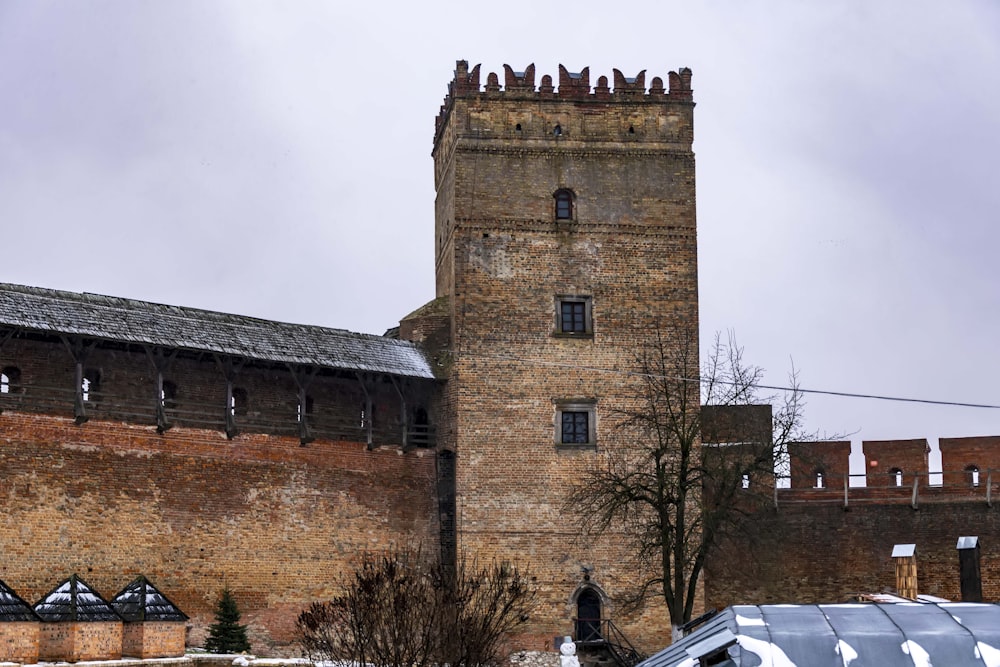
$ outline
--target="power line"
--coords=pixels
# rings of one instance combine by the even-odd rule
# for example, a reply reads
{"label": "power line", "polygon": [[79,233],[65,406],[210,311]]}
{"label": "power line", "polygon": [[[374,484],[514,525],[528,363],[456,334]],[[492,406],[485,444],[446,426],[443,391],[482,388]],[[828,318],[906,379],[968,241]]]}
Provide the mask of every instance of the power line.
{"label": "power line", "polygon": [[[1000,405],[974,403],[915,398],[814,389],[750,383],[746,386],[758,389],[789,392],[796,391],[803,394],[824,395],[840,397],[878,400],[932,405],[984,409],[1000,409]],[[586,366],[576,364],[521,358],[509,355],[476,355],[482,357],[541,366],[546,366],[600,373],[614,374],[630,377],[647,377],[673,380],[692,383],[702,383],[711,382],[732,386],[740,384],[736,382],[716,379],[711,380],[704,378],[689,378],[651,373]]]}

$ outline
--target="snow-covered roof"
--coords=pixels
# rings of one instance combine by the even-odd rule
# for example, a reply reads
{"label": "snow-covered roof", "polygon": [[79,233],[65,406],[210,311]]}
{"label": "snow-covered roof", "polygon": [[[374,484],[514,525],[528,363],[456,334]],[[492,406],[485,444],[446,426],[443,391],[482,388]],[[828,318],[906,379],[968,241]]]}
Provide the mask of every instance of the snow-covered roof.
{"label": "snow-covered roof", "polygon": [[149,345],[229,355],[252,360],[298,364],[429,379],[435,377],[422,349],[414,343],[373,335],[315,326],[279,322],[217,312],[86,293],[78,293],[0,283],[0,325],[43,333],[69,335],[130,344]]}
{"label": "snow-covered roof", "polygon": [[62,622],[75,621],[86,622],[109,621],[121,621],[120,616],[106,601],[75,574],[62,582],[34,605],[34,611],[44,622]]}
{"label": "snow-covered roof", "polygon": [[894,604],[742,605],[730,607],[719,613],[690,635],[641,663],[638,667],[698,667],[701,659],[711,656],[722,666],[827,667],[874,665],[881,667],[929,667],[934,664],[955,667],[1000,667],[1000,606],[994,604],[964,603],[931,604],[911,602]]}
{"label": "snow-covered roof", "polygon": [[126,622],[156,621],[185,621],[189,618],[175,605],[143,576],[139,576],[129,584],[111,600],[111,605]]}
{"label": "snow-covered roof", "polygon": [[8,622],[39,621],[39,618],[32,609],[30,605],[21,598],[9,587],[2,581],[0,581],[0,622]]}

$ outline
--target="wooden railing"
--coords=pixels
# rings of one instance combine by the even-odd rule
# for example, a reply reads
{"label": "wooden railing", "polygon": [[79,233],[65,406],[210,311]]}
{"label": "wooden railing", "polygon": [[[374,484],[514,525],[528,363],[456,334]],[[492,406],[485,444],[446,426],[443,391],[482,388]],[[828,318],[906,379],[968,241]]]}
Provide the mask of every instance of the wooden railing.
{"label": "wooden railing", "polygon": [[817,476],[791,478],[778,476],[774,489],[774,501],[777,507],[784,503],[817,502],[840,503],[847,507],[855,503],[909,503],[915,508],[924,503],[964,501],[979,501],[991,506],[1000,489],[1000,469],[982,469],[948,470],[933,472],[898,472],[845,475],[841,474],[824,474],[821,479]]}
{"label": "wooden railing", "polygon": [[152,391],[146,396],[139,394],[111,393],[100,389],[88,392],[84,399],[73,388],[33,385],[7,386],[8,391],[0,393],[0,413],[11,411],[47,414],[75,418],[79,424],[91,420],[111,420],[154,426],[163,431],[176,427],[215,429],[232,433],[266,433],[301,438],[304,443],[317,438],[367,443],[374,446],[395,445],[410,448],[433,447],[436,443],[436,426],[424,424],[402,424],[400,418],[377,419],[371,424],[363,423],[360,417],[339,404],[320,406],[305,415],[305,425],[292,406],[284,415],[276,411],[227,414],[226,406],[167,400],[158,405]]}

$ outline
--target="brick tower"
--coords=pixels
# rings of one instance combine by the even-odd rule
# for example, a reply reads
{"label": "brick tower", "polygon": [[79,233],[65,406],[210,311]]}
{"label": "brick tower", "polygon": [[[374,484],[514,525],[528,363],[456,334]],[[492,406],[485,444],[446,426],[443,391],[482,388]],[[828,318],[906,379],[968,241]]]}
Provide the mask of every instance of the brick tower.
{"label": "brick tower", "polygon": [[615,597],[638,580],[635,561],[613,538],[590,543],[579,539],[565,503],[565,490],[616,433],[602,425],[622,394],[623,371],[635,368],[636,351],[660,330],[697,343],[696,230],[691,71],[670,72],[667,90],[658,76],[646,87],[645,71],[630,79],[615,69],[613,90],[603,75],[592,89],[588,69],[573,74],[560,65],[557,89],[547,74],[536,88],[534,65],[519,73],[504,65],[504,87],[492,72],[482,89],[479,68],[460,60],[436,125],[433,151],[436,189],[436,302],[402,322],[404,336],[428,315],[450,327],[440,359],[448,375],[438,419],[443,470],[454,470],[454,506],[449,493],[442,494],[443,554],[512,559],[528,565],[538,584],[541,601],[522,648],[551,649],[553,636],[587,632],[574,619],[612,619],[628,636],[649,649],[664,645],[671,635],[668,614],[656,604],[625,615]]}

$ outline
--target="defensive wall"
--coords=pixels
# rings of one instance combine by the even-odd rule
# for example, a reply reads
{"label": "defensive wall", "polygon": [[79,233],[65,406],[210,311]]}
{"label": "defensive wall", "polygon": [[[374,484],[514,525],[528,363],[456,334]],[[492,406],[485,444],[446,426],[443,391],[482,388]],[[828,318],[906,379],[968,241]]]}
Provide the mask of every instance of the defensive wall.
{"label": "defensive wall", "polygon": [[849,476],[850,442],[798,443],[789,447],[791,477],[764,491],[774,498],[729,536],[706,568],[706,605],[710,608],[742,603],[830,602],[847,600],[855,593],[895,592],[896,582],[891,555],[895,544],[915,544],[919,593],[960,601],[958,537],[979,536],[983,601],[1000,601],[1000,512],[995,499],[1000,486],[1000,436],[939,439],[942,470],[928,470],[929,441],[922,439],[864,441],[865,472]]}
{"label": "defensive wall", "polygon": [[[432,558],[437,554],[436,453],[432,448],[435,380],[412,373],[397,359],[398,375],[380,371],[372,361],[382,354],[413,355],[408,343],[329,330],[285,331],[284,325],[228,316],[229,340],[215,337],[210,314],[172,309],[183,322],[170,331],[160,305],[5,285],[0,287],[4,321],[0,330],[0,577],[32,603],[55,581],[76,571],[101,593],[113,593],[140,574],[147,574],[191,619],[190,645],[200,645],[223,586],[230,587],[249,627],[254,650],[272,654],[293,653],[293,625],[299,610],[313,600],[329,599],[363,552],[418,545]],[[372,346],[369,370],[330,367],[307,349],[327,336],[326,345]],[[241,354],[212,347],[252,339]],[[125,322],[152,315],[160,317],[139,328]]]}

